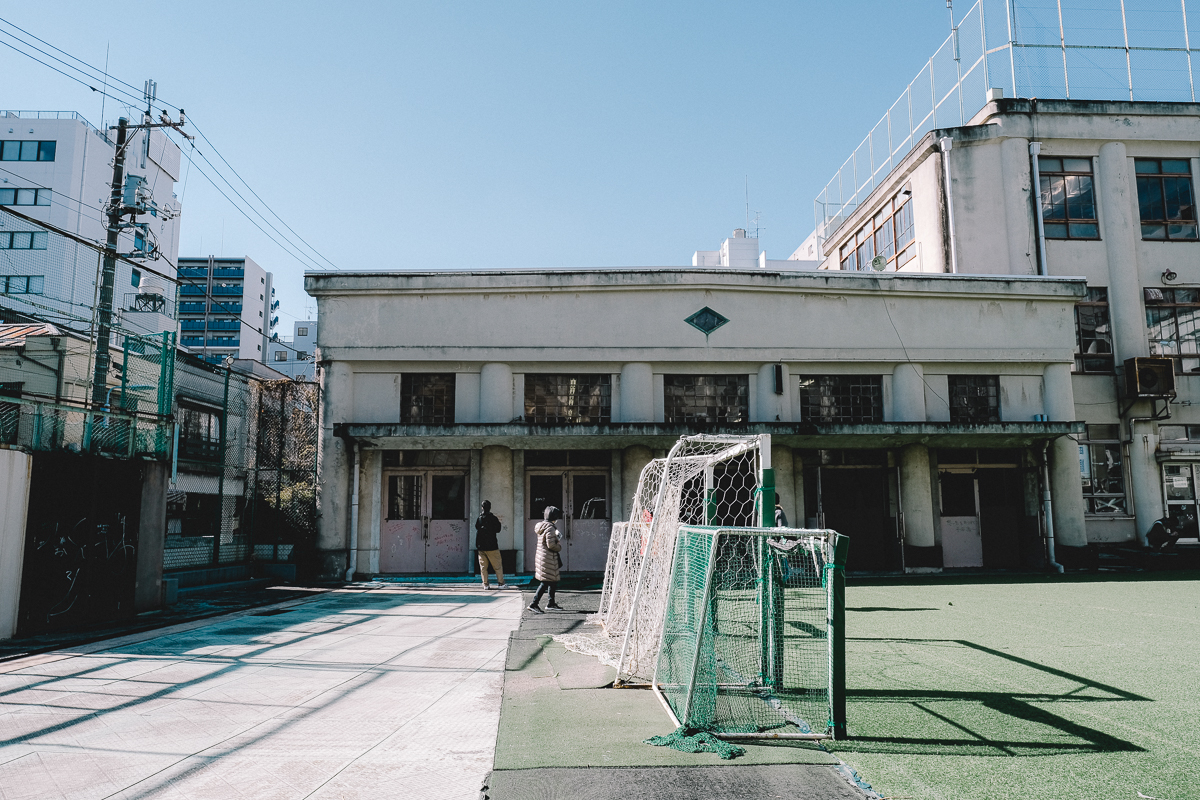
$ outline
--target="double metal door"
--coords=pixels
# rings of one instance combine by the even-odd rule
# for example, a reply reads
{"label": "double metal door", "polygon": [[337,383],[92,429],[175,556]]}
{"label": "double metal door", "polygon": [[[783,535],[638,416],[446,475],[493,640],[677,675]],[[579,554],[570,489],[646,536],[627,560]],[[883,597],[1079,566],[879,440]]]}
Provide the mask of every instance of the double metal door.
{"label": "double metal door", "polygon": [[565,571],[601,571],[605,569],[611,528],[609,472],[594,470],[549,470],[527,472],[526,482],[525,569],[533,572],[536,555],[536,525],[543,520],[544,508],[554,506],[563,510],[564,519],[557,523],[563,546],[560,553]]}
{"label": "double metal door", "polygon": [[465,573],[469,571],[469,542],[466,492],[467,476],[461,472],[425,470],[424,471],[384,472],[383,510],[380,537],[380,571],[386,573]]}

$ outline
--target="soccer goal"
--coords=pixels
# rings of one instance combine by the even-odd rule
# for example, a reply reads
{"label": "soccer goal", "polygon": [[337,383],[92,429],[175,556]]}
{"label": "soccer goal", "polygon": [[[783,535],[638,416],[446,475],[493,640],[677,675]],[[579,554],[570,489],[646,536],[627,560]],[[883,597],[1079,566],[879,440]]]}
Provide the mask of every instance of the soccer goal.
{"label": "soccer goal", "polygon": [[679,528],[665,605],[665,615],[653,686],[677,725],[708,731],[719,737],[731,739],[764,738],[814,739],[839,738],[845,730],[844,659],[844,567],[849,539],[828,530],[744,528],[688,525]]}
{"label": "soccer goal", "polygon": [[653,678],[680,528],[686,525],[754,526],[769,517],[773,522],[774,486],[770,464],[770,436],[698,435],[682,437],[665,458],[655,459],[643,468],[627,522],[613,527],[599,614],[611,652],[605,658],[616,666],[618,683],[650,683]]}

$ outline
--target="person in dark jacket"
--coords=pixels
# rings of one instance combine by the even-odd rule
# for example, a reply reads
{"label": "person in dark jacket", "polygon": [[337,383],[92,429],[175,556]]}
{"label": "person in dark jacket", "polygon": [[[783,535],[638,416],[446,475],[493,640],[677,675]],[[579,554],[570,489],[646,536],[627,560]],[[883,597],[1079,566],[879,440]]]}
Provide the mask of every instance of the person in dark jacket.
{"label": "person in dark jacket", "polygon": [[489,564],[495,573],[500,587],[505,586],[501,557],[499,549],[497,536],[503,526],[496,516],[492,514],[490,501],[484,500],[481,505],[482,511],[475,523],[477,556],[483,585],[485,589],[490,589],[489,576]]}
{"label": "person in dark jacket", "polygon": [[562,511],[554,506],[547,506],[544,511],[544,520],[536,526],[535,532],[537,538],[535,562],[535,578],[542,582],[528,608],[537,613],[544,613],[540,606],[540,599],[549,591],[549,602],[547,607],[552,610],[561,610],[556,601],[556,590],[560,577],[561,558],[559,554],[562,546],[555,522],[563,517]]}

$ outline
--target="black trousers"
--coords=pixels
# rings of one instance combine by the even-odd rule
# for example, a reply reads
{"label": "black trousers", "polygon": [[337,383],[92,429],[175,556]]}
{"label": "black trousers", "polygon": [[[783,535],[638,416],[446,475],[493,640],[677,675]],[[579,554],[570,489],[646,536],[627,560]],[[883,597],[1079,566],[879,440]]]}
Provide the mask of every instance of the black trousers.
{"label": "black trousers", "polygon": [[549,590],[549,605],[555,605],[555,598],[557,582],[542,581],[535,594],[533,605],[539,604],[544,594]]}

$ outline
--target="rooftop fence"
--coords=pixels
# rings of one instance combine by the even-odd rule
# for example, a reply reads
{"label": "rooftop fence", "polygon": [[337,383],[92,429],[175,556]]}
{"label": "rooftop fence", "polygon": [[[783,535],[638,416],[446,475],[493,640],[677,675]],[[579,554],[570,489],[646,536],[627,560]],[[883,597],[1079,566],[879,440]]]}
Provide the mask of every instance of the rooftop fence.
{"label": "rooftop fence", "polygon": [[1006,97],[1057,99],[1195,102],[1200,56],[1200,2],[1185,0],[978,0],[966,14],[956,18],[950,35],[815,199],[815,219],[818,238],[822,240],[839,226],[930,130],[964,125],[986,105],[988,88],[1002,88]]}

